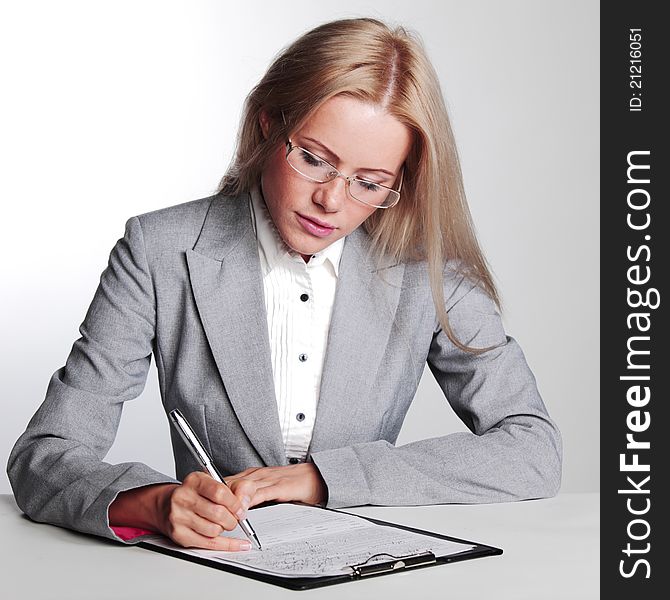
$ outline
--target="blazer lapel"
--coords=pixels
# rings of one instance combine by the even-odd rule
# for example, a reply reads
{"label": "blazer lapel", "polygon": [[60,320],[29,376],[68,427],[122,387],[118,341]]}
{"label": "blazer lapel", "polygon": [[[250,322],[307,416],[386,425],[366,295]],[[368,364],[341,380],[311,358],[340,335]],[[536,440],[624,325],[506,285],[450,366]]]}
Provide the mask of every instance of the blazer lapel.
{"label": "blazer lapel", "polygon": [[227,393],[242,428],[266,465],[283,465],[286,461],[275,396],[261,272],[256,239],[251,221],[248,194],[243,194],[237,197],[216,197],[212,202],[201,233],[195,247],[186,253],[190,278],[195,300],[207,338]]}
{"label": "blazer lapel", "polygon": [[346,238],[339,271],[340,275],[338,282],[321,382],[320,394],[316,420],[309,451],[316,451],[345,445],[350,436],[349,432],[356,430],[358,418],[386,349],[399,300],[404,271],[404,264],[376,263],[369,252],[367,234],[359,227]]}

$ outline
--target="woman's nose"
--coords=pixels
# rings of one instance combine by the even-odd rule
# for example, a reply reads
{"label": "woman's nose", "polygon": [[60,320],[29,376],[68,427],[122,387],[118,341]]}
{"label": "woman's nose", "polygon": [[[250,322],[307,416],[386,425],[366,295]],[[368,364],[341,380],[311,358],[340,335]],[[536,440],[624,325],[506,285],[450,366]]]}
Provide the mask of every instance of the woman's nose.
{"label": "woman's nose", "polygon": [[327,212],[339,212],[347,201],[347,190],[348,182],[343,176],[339,176],[331,181],[320,185],[313,198],[314,202],[320,205]]}

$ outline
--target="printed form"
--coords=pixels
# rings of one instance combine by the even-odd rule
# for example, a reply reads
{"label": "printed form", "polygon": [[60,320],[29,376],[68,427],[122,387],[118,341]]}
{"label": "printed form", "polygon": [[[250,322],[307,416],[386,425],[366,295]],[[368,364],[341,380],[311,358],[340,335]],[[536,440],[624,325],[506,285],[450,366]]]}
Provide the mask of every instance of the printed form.
{"label": "printed form", "polygon": [[[375,524],[357,516],[309,506],[285,503],[254,509],[248,511],[248,517],[257,534],[263,549],[238,552],[211,551],[181,548],[162,536],[152,536],[143,541],[169,549],[259,572],[286,577],[318,577],[353,573],[350,565],[371,564],[378,562],[387,562],[395,557],[411,555],[429,551],[438,556],[452,555],[471,550],[474,546],[407,531],[394,527]],[[239,527],[223,536],[245,539],[245,535]]]}

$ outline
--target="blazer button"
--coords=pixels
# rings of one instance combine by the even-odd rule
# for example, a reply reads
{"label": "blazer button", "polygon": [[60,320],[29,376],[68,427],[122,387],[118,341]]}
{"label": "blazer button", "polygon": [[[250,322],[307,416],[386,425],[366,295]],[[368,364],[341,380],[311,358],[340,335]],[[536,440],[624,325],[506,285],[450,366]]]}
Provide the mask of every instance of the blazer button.
{"label": "blazer button", "polygon": [[308,294],[304,293],[300,295],[300,300],[304,302],[306,302],[310,299],[309,298]]}
{"label": "blazer button", "polygon": [[305,418],[305,417],[304,413],[298,413],[296,416],[297,421],[302,422]]}
{"label": "blazer button", "polygon": [[300,353],[299,358],[298,356],[300,362],[306,362],[308,358],[307,354],[303,354],[305,353],[301,354]]}
{"label": "blazer button", "polygon": [[300,462],[300,459],[295,457],[292,457],[287,461],[291,464],[296,464]]}

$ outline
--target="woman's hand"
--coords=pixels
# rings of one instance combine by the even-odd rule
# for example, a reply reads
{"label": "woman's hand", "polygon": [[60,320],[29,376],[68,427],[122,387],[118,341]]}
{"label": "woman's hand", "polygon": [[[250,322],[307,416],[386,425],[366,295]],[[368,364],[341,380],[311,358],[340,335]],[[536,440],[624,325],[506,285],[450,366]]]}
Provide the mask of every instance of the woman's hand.
{"label": "woman's hand", "polygon": [[251,549],[251,543],[246,539],[218,537],[225,530],[232,530],[246,514],[246,510],[250,505],[250,499],[255,491],[255,484],[240,482],[236,487],[237,495],[227,486],[216,481],[207,474],[195,471],[189,474],[181,484],[160,484],[135,489],[119,494],[109,509],[109,519],[112,526],[135,526],[159,531],[181,546],[202,548],[210,550],[237,551]]}
{"label": "woman's hand", "polygon": [[286,502],[293,501],[298,501],[310,504],[325,504],[328,497],[328,489],[317,467],[312,463],[303,463],[293,465],[270,467],[250,468],[234,475],[225,477],[225,481],[236,496],[246,495],[250,497],[250,507],[270,501]]}
{"label": "woman's hand", "polygon": [[247,508],[270,501],[286,502],[298,501],[310,504],[325,504],[328,496],[327,487],[315,465],[311,463],[247,469],[237,474],[225,478],[227,485],[219,483],[203,472],[196,471],[189,474],[181,484],[159,484],[142,487],[120,493],[109,508],[109,521],[112,526],[133,526],[161,532],[181,546],[223,551],[236,551],[250,549],[252,544],[246,539],[219,537],[221,532],[234,529],[239,521],[245,517]]}

